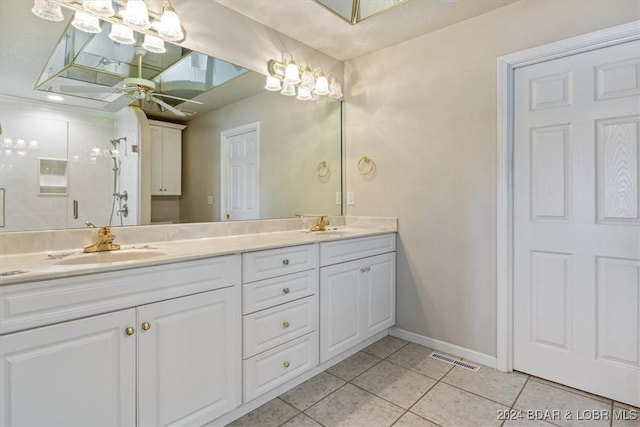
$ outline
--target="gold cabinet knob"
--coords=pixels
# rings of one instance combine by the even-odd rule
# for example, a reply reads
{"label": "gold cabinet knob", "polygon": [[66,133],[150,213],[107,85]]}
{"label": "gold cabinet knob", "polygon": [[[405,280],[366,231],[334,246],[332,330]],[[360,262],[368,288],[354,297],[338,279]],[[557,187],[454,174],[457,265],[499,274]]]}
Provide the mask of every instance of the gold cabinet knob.
{"label": "gold cabinet knob", "polygon": [[367,272],[367,268],[365,267],[363,267],[359,270],[364,273],[365,272]]}
{"label": "gold cabinet knob", "polygon": [[287,266],[285,265],[289,265],[289,261],[288,259],[285,259],[282,261],[283,265]]}
{"label": "gold cabinet knob", "polygon": [[132,327],[127,327],[125,330],[125,334],[129,336],[131,336],[135,334],[135,329]]}
{"label": "gold cabinet knob", "polygon": [[282,290],[284,294],[289,294],[290,292],[290,288],[287,287]]}
{"label": "gold cabinet knob", "polygon": [[290,367],[290,362],[288,361],[284,361],[283,364],[284,368],[286,368]]}
{"label": "gold cabinet knob", "polygon": [[283,325],[283,328],[289,328],[290,324],[288,321],[284,321],[282,325]]}
{"label": "gold cabinet knob", "polygon": [[148,322],[144,322],[141,326],[144,331],[146,331],[150,329],[151,328],[151,324]]}

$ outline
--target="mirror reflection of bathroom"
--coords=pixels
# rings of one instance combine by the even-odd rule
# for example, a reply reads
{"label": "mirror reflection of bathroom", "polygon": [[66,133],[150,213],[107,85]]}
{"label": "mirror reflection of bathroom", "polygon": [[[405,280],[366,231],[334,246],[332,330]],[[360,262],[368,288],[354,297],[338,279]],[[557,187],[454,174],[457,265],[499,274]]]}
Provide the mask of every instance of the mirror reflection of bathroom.
{"label": "mirror reflection of bathroom", "polygon": [[[2,119],[3,123],[2,148],[0,155],[2,187],[10,190],[5,192],[5,203],[12,208],[5,211],[5,225],[1,231],[14,231],[28,229],[42,229],[78,228],[90,225],[134,225],[139,223],[139,161],[137,149],[139,142],[138,121],[134,110],[128,108],[114,113],[67,108],[48,109],[44,107],[34,108],[30,100],[3,99]],[[55,159],[64,159],[64,167],[60,160]]]}

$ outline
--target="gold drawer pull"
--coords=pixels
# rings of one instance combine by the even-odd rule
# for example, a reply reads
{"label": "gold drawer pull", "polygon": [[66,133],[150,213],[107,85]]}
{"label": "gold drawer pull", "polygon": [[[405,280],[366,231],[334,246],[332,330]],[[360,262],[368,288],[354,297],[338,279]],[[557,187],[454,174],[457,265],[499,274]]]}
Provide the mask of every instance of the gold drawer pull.
{"label": "gold drawer pull", "polygon": [[282,261],[283,265],[287,266],[285,265],[289,265],[289,261],[288,259],[285,259]]}
{"label": "gold drawer pull", "polygon": [[290,324],[288,321],[284,321],[282,325],[283,325],[283,328],[289,328]]}
{"label": "gold drawer pull", "polygon": [[289,368],[290,366],[290,362],[288,361],[284,361],[283,364],[284,368]]}
{"label": "gold drawer pull", "polygon": [[290,288],[286,287],[288,288],[284,288],[283,291],[284,294],[289,294],[290,292]]}
{"label": "gold drawer pull", "polygon": [[371,267],[370,266],[364,267],[359,270],[364,273],[365,272],[369,272],[371,269]]}
{"label": "gold drawer pull", "polygon": [[135,329],[132,327],[127,327],[125,330],[125,334],[129,336],[131,336],[135,334]]}
{"label": "gold drawer pull", "polygon": [[151,324],[148,322],[144,322],[142,325],[142,329],[145,331],[149,330],[151,328]]}

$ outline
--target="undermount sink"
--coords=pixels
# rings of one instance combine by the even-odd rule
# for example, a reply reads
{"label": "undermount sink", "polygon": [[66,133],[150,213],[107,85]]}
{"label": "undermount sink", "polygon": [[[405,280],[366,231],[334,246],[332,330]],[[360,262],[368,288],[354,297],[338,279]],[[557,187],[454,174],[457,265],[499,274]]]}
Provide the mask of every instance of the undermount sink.
{"label": "undermount sink", "polygon": [[153,250],[117,250],[115,251],[110,251],[91,253],[85,253],[61,260],[55,263],[58,265],[71,265],[94,264],[112,263],[138,260],[152,258],[166,255],[165,252]]}
{"label": "undermount sink", "polygon": [[326,229],[328,230],[320,231],[314,231],[312,232],[308,230],[306,230],[303,232],[316,236],[318,236],[335,237],[348,235],[356,233],[356,231],[349,230],[343,229]]}

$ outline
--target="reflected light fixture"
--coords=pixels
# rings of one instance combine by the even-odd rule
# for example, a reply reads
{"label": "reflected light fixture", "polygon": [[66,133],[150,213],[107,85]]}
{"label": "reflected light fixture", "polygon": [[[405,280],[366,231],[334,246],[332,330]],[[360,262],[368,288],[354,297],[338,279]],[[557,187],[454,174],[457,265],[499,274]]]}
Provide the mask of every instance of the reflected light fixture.
{"label": "reflected light fixture", "polygon": [[305,101],[308,100],[314,101],[327,94],[330,98],[338,100],[343,98],[342,88],[335,76],[331,74],[327,77],[320,67],[313,70],[308,63],[298,67],[291,54],[285,53],[282,61],[271,60],[267,62],[267,66],[269,74],[267,75],[265,89],[271,91],[280,91],[281,94],[287,96],[296,96],[296,99]]}
{"label": "reflected light fixture", "polygon": [[116,42],[124,45],[128,45],[135,44],[136,40],[133,33],[132,29],[122,24],[111,23],[111,31],[108,37],[112,40]]}
{"label": "reflected light fixture", "polygon": [[64,97],[57,95],[47,95],[47,98],[52,101],[59,102],[60,102],[64,101]]}
{"label": "reflected light fixture", "polygon": [[142,47],[148,51],[154,53],[165,53],[166,49],[164,43],[165,42],[161,38],[149,35],[145,35],[143,40]]}
{"label": "reflected light fixture", "polygon": [[84,32],[93,34],[100,33],[101,30],[99,18],[95,16],[81,11],[75,11],[74,19],[71,24],[74,27]]}

